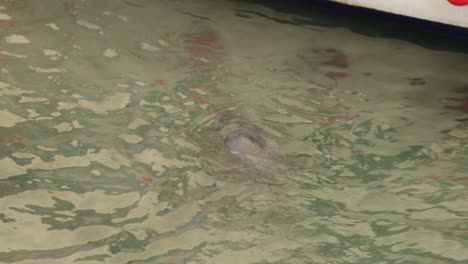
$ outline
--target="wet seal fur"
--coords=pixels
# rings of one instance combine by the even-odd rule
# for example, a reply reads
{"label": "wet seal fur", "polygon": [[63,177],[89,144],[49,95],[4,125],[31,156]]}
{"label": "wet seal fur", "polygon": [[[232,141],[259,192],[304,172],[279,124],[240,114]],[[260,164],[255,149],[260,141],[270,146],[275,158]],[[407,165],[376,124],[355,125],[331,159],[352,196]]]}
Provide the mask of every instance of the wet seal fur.
{"label": "wet seal fur", "polygon": [[220,133],[224,140],[226,149],[231,155],[235,156],[240,163],[244,174],[251,175],[250,180],[257,182],[261,182],[273,184],[279,184],[285,179],[287,170],[281,161],[282,160],[277,143],[273,140],[264,134],[265,133],[253,125],[249,125],[236,121],[223,123],[221,127]]}

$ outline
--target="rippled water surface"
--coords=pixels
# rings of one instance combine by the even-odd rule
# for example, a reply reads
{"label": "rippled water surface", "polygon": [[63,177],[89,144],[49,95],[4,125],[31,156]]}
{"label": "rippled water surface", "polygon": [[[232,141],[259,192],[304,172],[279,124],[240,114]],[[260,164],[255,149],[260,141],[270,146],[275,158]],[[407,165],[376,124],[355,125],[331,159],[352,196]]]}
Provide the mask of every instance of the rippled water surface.
{"label": "rippled water surface", "polygon": [[[415,31],[412,38],[390,35],[364,18],[352,26],[332,11],[288,12],[271,6],[237,1],[101,0],[97,1],[19,0],[0,3],[0,263],[30,264],[99,263],[244,263],[360,263],[467,263],[468,259],[468,55],[461,49],[445,49],[441,40],[436,48],[430,41],[437,36]],[[413,41],[416,36],[427,36],[423,41]]]}

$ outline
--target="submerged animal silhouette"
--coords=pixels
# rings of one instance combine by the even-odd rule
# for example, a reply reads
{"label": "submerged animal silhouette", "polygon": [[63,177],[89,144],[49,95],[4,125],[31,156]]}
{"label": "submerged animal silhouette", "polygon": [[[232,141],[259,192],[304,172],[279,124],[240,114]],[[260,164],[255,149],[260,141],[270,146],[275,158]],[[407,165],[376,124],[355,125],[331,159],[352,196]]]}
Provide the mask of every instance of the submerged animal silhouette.
{"label": "submerged animal silhouette", "polygon": [[247,127],[237,123],[231,124],[224,127],[221,131],[222,136],[224,136],[226,145],[228,151],[236,156],[243,161],[255,166],[263,171],[270,170],[266,168],[274,167],[274,163],[279,157],[279,150],[277,144],[269,138],[263,136],[260,130],[251,127]]}
{"label": "submerged animal silhouette", "polygon": [[226,141],[227,146],[231,153],[238,155],[256,154],[260,153],[265,149],[266,145],[266,141],[260,136],[250,131],[244,129],[240,129],[235,131],[227,136]]}

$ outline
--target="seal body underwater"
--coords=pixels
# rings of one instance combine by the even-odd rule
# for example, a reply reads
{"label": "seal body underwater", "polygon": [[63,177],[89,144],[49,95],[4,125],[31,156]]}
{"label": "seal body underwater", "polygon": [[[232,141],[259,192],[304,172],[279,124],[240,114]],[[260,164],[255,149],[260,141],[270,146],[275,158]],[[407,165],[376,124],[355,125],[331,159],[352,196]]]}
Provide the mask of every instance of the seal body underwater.
{"label": "seal body underwater", "polygon": [[238,159],[238,160],[244,168],[251,176],[255,178],[254,181],[260,181],[275,182],[286,175],[286,169],[282,162],[282,160],[277,143],[258,128],[252,125],[247,125],[236,122],[229,122],[223,127],[222,127],[220,132],[224,139],[226,148],[229,153]]}

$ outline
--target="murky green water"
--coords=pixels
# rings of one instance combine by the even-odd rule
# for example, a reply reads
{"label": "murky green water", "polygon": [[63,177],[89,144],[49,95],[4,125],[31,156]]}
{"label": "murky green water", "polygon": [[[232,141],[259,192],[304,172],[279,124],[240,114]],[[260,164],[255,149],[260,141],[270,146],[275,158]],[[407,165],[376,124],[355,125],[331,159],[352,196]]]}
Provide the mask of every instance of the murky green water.
{"label": "murky green water", "polygon": [[[465,119],[468,111],[468,57],[465,53],[420,45],[405,38],[373,36],[333,23],[335,17],[322,15],[316,24],[296,24],[283,22],[310,19],[253,4],[231,1],[154,1],[146,0],[54,1],[19,0],[1,3],[0,18],[0,221],[0,263],[217,263],[468,263],[468,132]],[[223,128],[240,123],[257,142],[244,153],[229,152]]]}

